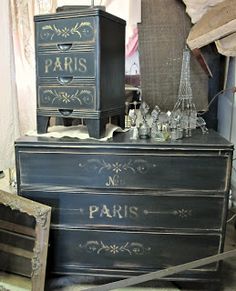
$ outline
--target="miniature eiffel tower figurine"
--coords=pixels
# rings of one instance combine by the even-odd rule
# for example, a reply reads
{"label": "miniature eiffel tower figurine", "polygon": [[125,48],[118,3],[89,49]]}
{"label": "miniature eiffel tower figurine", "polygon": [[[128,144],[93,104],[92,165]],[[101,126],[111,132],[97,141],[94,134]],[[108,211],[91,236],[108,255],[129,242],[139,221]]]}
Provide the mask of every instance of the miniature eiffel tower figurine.
{"label": "miniature eiffel tower figurine", "polygon": [[173,116],[180,115],[180,125],[184,132],[184,136],[191,136],[191,133],[192,129],[196,129],[197,113],[195,105],[192,100],[193,95],[192,94],[192,90],[190,80],[190,52],[188,48],[186,47],[183,52],[183,54],[181,74],[180,82],[178,94],[178,99],[174,107],[173,112]]}

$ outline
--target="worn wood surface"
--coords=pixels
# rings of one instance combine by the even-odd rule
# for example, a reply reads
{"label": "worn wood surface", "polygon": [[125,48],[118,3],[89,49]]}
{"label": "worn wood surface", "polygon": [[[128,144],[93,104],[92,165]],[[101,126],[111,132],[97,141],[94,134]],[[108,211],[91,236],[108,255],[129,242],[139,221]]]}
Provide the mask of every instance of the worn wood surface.
{"label": "worn wood surface", "polygon": [[192,50],[196,48],[200,48],[225,36],[235,32],[236,30],[236,4],[235,0],[227,0],[222,2],[208,10],[198,22],[191,29],[187,39],[187,43]]}
{"label": "worn wood surface", "polygon": [[219,53],[220,53],[226,56],[230,56],[235,57],[236,55],[236,32],[235,32],[220,39],[215,42]]}
{"label": "worn wood surface", "polygon": [[[44,290],[48,241],[51,207],[47,206],[19,196],[0,190],[0,270],[2,271],[0,275],[0,289],[6,285],[4,284],[10,284],[7,273],[19,275],[22,275],[31,279],[31,286],[29,290],[35,291]],[[15,276],[12,276],[12,284],[15,285]]]}

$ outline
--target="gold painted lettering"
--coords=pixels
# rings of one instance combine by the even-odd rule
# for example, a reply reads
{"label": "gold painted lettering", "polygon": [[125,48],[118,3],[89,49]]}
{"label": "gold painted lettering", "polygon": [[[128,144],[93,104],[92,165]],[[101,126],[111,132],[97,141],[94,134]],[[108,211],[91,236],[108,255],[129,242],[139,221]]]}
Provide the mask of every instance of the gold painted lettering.
{"label": "gold painted lettering", "polygon": [[131,206],[129,209],[131,219],[132,218],[137,218],[138,217],[138,213],[136,212],[138,212],[138,208],[134,206]]}
{"label": "gold painted lettering", "polygon": [[94,213],[98,212],[99,208],[99,207],[95,205],[91,205],[90,207],[89,205],[89,218],[92,219],[94,218]]}
{"label": "gold painted lettering", "polygon": [[120,219],[124,218],[123,217],[120,212],[122,210],[122,206],[120,205],[113,205],[113,217],[117,217],[116,216]]}
{"label": "gold painted lettering", "polygon": [[105,185],[110,187],[111,186],[118,186],[119,184],[119,179],[120,181],[119,175],[114,175],[113,177],[109,176],[108,178],[108,182],[105,183]]}
{"label": "gold painted lettering", "polygon": [[74,70],[77,71],[77,57],[74,57]]}
{"label": "gold painted lettering", "polygon": [[49,73],[48,72],[49,67],[52,65],[52,60],[50,59],[46,59],[45,62],[45,73]]}
{"label": "gold painted lettering", "polygon": [[87,60],[84,58],[80,58],[78,62],[79,66],[79,71],[82,72],[87,72]]}
{"label": "gold painted lettering", "polygon": [[112,214],[111,216],[109,208],[105,205],[103,205],[101,209],[100,216],[101,217],[103,217],[104,214],[106,217],[112,218]]}
{"label": "gold painted lettering", "polygon": [[73,61],[71,57],[65,57],[64,63],[64,67],[65,71],[69,71],[69,72],[73,73],[72,64]]}
{"label": "gold painted lettering", "polygon": [[58,71],[63,71],[63,69],[61,65],[60,57],[56,57],[56,62],[55,60],[53,71],[57,71],[58,68],[60,70]]}

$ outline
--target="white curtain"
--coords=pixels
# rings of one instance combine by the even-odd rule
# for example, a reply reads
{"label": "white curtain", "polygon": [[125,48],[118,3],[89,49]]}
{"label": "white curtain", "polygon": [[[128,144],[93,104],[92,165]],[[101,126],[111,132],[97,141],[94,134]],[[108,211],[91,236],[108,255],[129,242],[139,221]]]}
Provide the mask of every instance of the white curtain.
{"label": "white curtain", "polygon": [[2,43],[0,47],[1,62],[0,63],[0,87],[1,91],[0,96],[0,171],[9,168],[15,167],[14,156],[14,142],[19,136],[36,127],[36,95],[35,72],[34,41],[34,27],[33,18],[35,14],[39,14],[55,12],[57,0],[0,0],[0,17],[1,37]]}
{"label": "white curtain", "polygon": [[0,170],[5,170],[5,169],[14,167],[14,142],[16,138],[20,136],[19,129],[19,125],[18,106],[16,89],[15,76],[15,69],[13,49],[12,32],[10,18],[10,5],[8,0],[0,0],[0,17],[1,37],[0,54],[1,58],[0,67],[1,72],[0,77]]}

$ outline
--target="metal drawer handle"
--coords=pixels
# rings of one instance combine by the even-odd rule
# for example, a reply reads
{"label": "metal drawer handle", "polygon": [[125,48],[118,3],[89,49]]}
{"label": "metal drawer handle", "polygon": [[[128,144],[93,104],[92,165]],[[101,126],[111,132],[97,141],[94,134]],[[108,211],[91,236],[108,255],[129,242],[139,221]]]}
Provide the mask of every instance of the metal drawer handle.
{"label": "metal drawer handle", "polygon": [[58,50],[63,51],[67,51],[71,49],[72,47],[72,43],[68,43],[66,44],[57,44],[57,46]]}
{"label": "metal drawer handle", "polygon": [[73,110],[65,109],[58,109],[58,111],[62,114],[60,115],[66,116],[70,116],[73,112]]}
{"label": "metal drawer handle", "polygon": [[73,76],[69,76],[65,77],[57,77],[58,82],[62,85],[65,85],[71,83],[73,79]]}

